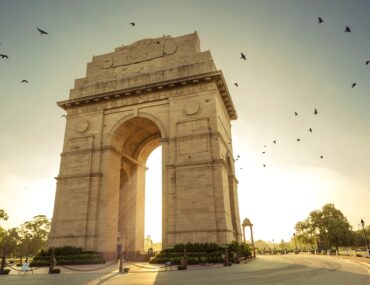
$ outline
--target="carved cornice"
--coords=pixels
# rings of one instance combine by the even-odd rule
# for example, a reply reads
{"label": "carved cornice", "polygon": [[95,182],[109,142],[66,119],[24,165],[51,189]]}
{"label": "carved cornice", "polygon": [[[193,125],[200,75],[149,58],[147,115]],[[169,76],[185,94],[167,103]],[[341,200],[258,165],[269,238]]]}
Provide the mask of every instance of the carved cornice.
{"label": "carved cornice", "polygon": [[231,120],[237,119],[237,114],[224,78],[222,71],[214,71],[191,76],[183,77],[171,80],[161,81],[151,84],[109,92],[86,96],[57,102],[58,106],[66,110],[70,107],[92,104],[102,101],[112,100],[126,97],[144,95],[142,94],[158,91],[163,91],[163,89],[171,89],[183,86],[187,84],[199,84],[203,82],[208,82],[212,81],[216,83],[217,87],[225,106]]}
{"label": "carved cornice", "polygon": [[102,177],[102,173],[94,172],[90,172],[81,174],[67,175],[60,175],[54,178],[58,181],[66,180],[71,179],[88,178],[98,177]]}

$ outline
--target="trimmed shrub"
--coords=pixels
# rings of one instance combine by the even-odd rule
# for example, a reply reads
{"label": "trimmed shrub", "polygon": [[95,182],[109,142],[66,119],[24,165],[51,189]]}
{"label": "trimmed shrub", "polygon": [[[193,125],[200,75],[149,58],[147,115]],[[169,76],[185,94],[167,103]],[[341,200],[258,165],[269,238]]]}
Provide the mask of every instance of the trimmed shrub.
{"label": "trimmed shrub", "polygon": [[[181,264],[181,259],[184,255],[185,247],[186,245],[186,252],[187,256],[188,264],[221,263],[225,263],[225,247],[222,247],[214,243],[189,243],[185,244],[176,244],[173,248],[167,249],[162,250],[161,253],[150,259],[150,263],[154,264],[170,262],[176,265]],[[237,241],[227,245],[229,252],[229,261],[237,263],[240,257],[247,257],[251,256],[251,250],[249,246],[245,243],[238,244]]]}
{"label": "trimmed shrub", "polygon": [[[105,261],[100,253],[92,251],[83,251],[82,248],[78,248],[68,246],[55,249],[55,256],[57,264],[64,265],[73,265],[94,264],[104,264]],[[46,250],[41,250],[38,255],[36,255],[30,265],[31,267],[40,266],[49,266],[50,263],[51,249]]]}

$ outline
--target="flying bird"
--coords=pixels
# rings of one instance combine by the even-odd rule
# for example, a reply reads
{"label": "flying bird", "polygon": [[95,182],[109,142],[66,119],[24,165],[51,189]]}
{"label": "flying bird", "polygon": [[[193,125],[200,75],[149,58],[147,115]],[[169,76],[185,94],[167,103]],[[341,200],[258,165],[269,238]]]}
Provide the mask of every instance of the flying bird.
{"label": "flying bird", "polygon": [[347,27],[346,25],[344,33],[345,32],[351,32],[351,29],[348,25]]}
{"label": "flying bird", "polygon": [[320,17],[318,17],[318,24],[324,23],[323,22],[324,20]]}
{"label": "flying bird", "polygon": [[276,144],[276,140],[273,140],[273,143]]}
{"label": "flying bird", "polygon": [[312,134],[312,128],[309,128],[309,130]]}
{"label": "flying bird", "polygon": [[266,167],[265,163],[264,165],[263,163],[263,167]]}
{"label": "flying bird", "polygon": [[25,79],[24,79],[20,82],[23,83],[30,83]]}
{"label": "flying bird", "polygon": [[263,151],[262,154],[265,154],[265,151]]}
{"label": "flying bird", "polygon": [[130,24],[133,28],[136,24],[134,22],[131,22]]}
{"label": "flying bird", "polygon": [[358,83],[353,83],[351,85],[353,89],[357,84]]}
{"label": "flying bird", "polygon": [[238,83],[234,83],[234,86],[238,87]]}
{"label": "flying bird", "polygon": [[6,59],[10,58],[8,56],[4,54],[0,54],[0,57],[3,58],[8,58]]}
{"label": "flying bird", "polygon": [[370,60],[367,60],[365,63],[365,65],[369,65],[370,61]]}
{"label": "flying bird", "polygon": [[321,154],[320,159],[323,159],[324,156],[322,155]]}
{"label": "flying bird", "polygon": [[300,139],[298,137],[297,141],[300,142]]}
{"label": "flying bird", "polygon": [[294,112],[295,116],[298,116],[298,113],[296,112]]}
{"label": "flying bird", "polygon": [[314,115],[317,115],[318,113],[317,109],[315,107],[314,111]]}
{"label": "flying bird", "polygon": [[242,52],[241,51],[241,55],[240,59],[246,60],[246,55]]}
{"label": "flying bird", "polygon": [[68,117],[64,114],[62,115],[60,116],[62,117]]}
{"label": "flying bird", "polygon": [[46,35],[49,34],[47,32],[41,29],[37,28],[37,29],[40,33],[40,35],[44,35],[42,34]]}

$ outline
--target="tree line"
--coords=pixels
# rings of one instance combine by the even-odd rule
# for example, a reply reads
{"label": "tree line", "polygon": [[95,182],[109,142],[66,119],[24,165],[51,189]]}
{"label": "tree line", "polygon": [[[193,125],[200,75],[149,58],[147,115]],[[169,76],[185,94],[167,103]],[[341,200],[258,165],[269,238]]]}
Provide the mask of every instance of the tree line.
{"label": "tree line", "polygon": [[[8,257],[12,256],[21,257],[33,256],[37,254],[40,250],[47,247],[47,241],[48,235],[50,230],[51,222],[45,215],[36,215],[31,221],[27,221],[18,227],[12,228],[7,230],[3,228],[0,223],[0,249],[2,256],[6,256]],[[4,210],[0,209],[0,222],[8,220],[9,216]]]}
{"label": "tree line", "polygon": [[321,250],[338,249],[340,247],[346,247],[361,248],[365,249],[366,245],[365,234],[368,239],[370,236],[370,227],[368,226],[362,229],[360,223],[358,229],[354,230],[344,215],[340,210],[335,208],[334,204],[325,204],[322,209],[311,211],[307,218],[296,223],[295,228],[295,232],[290,241],[285,242],[284,240],[278,241],[272,243],[267,241],[259,240],[255,241],[255,247],[260,250],[293,250],[297,249],[312,250]]}

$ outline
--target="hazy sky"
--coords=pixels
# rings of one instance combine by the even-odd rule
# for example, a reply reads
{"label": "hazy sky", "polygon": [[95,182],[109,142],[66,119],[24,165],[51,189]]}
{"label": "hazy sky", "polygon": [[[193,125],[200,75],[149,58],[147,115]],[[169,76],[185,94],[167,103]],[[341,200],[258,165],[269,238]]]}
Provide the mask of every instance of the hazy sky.
{"label": "hazy sky", "polygon": [[[305,218],[311,210],[317,209],[330,202],[343,211],[356,230],[361,217],[369,224],[370,220],[370,66],[364,63],[370,59],[370,4],[369,0],[347,1],[262,0],[248,1],[70,1],[35,0],[30,1],[0,0],[0,54],[7,54],[9,59],[0,59],[0,206],[11,215],[6,227],[16,226],[38,214],[52,215],[55,191],[55,179],[58,173],[65,124],[64,111],[56,106],[56,101],[67,99],[75,78],[84,77],[86,66],[93,56],[113,51],[115,47],[142,39],[167,35],[177,36],[198,31],[202,50],[211,50],[217,68],[223,71],[239,116],[232,124],[234,154],[242,157],[236,164],[241,220],[248,216],[254,224],[255,239],[276,240],[291,238],[296,222]],[[161,149],[157,149],[149,159],[148,185],[155,185],[146,191],[160,198],[159,162]],[[161,202],[150,198],[151,203],[148,233],[156,240],[160,239],[159,217],[154,206]],[[47,30],[50,35],[40,36],[35,27]],[[240,51],[246,52],[247,62],[239,59]],[[325,19],[321,25],[316,24],[318,15]],[[346,25],[351,27],[352,33],[343,33]],[[30,84],[20,84],[21,79],[27,79]],[[134,29],[128,24],[133,21],[137,23]],[[318,109],[319,115],[313,115],[314,108]],[[357,87],[351,88],[352,82],[357,82]],[[232,86],[237,81],[240,88]],[[293,116],[296,110],[300,116]]]}

